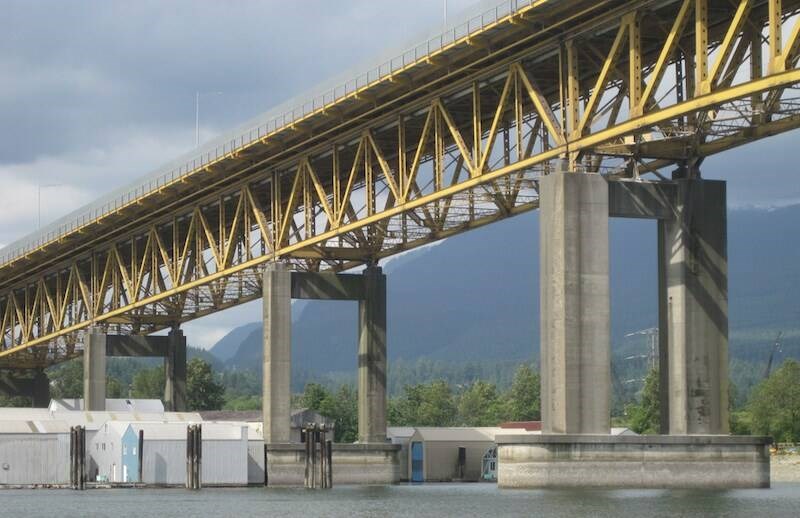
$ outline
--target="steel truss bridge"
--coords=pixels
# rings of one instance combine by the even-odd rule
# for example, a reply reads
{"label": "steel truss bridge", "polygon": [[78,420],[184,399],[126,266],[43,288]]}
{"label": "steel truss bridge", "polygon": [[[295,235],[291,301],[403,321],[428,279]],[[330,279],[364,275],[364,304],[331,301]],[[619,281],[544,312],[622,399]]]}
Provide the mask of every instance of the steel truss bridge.
{"label": "steel truss bridge", "polygon": [[300,271],[344,271],[538,207],[538,178],[557,168],[624,178],[697,175],[705,157],[800,126],[800,68],[800,0],[511,0],[419,47],[278,120],[217,142],[217,148],[185,161],[184,165],[56,228],[0,251],[0,368],[41,368],[81,354],[84,330],[99,325],[121,334],[148,334],[261,297],[261,270],[267,261],[284,260]]}

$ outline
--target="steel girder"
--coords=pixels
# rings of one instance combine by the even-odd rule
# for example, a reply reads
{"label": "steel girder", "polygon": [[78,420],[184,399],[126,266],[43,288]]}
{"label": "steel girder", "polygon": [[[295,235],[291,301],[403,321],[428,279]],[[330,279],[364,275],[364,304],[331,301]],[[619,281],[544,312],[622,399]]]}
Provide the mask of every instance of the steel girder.
{"label": "steel girder", "polygon": [[99,222],[66,241],[0,269],[0,365],[19,368],[45,366],[80,354],[83,334],[90,325],[106,326],[119,333],[146,334],[261,297],[260,269],[266,261],[283,260],[304,271],[343,271],[538,207],[538,178],[557,168],[624,178],[676,168],[678,175],[697,175],[702,158],[800,125],[800,104],[795,86],[800,82],[798,2],[774,0],[676,0],[672,1],[587,2],[574,12],[548,11],[550,20],[534,9],[512,16],[484,36],[460,42],[452,54],[398,74],[383,93],[362,92],[349,106],[323,115],[329,126],[297,125],[286,136],[271,138],[230,154],[226,159],[137,202],[134,207]]}

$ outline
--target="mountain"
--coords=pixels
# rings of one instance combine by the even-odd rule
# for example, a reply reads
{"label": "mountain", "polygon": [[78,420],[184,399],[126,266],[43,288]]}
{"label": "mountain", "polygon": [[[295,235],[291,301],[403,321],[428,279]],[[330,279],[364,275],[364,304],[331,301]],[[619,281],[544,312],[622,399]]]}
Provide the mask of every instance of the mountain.
{"label": "mountain", "polygon": [[[538,245],[538,213],[531,212],[454,237],[438,245],[417,250],[389,261],[385,267],[388,285],[388,358],[412,361],[421,358],[451,362],[513,360],[537,358],[539,326]],[[731,356],[763,361],[778,330],[784,330],[784,353],[800,357],[800,239],[800,205],[767,211],[755,209],[729,211],[729,277]],[[610,227],[612,338],[617,353],[646,353],[645,337],[624,335],[657,325],[656,242],[656,223],[652,221],[613,219]],[[293,363],[297,372],[317,375],[331,372],[352,371],[356,368],[357,303],[312,301],[296,308],[293,326]],[[210,350],[232,368],[245,369],[261,365],[262,343],[260,322],[238,327]],[[242,339],[235,354],[231,354],[237,339]]]}
{"label": "mountain", "polygon": [[225,362],[232,358],[237,352],[240,346],[254,330],[261,330],[261,323],[255,322],[236,327],[209,349],[210,353],[221,361]]}

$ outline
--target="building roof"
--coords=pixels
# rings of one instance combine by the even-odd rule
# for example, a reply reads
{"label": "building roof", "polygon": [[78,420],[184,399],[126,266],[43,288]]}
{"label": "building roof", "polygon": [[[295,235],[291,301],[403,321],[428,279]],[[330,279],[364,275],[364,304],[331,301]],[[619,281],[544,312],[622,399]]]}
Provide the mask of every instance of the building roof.
{"label": "building roof", "polygon": [[505,429],[522,429],[528,431],[541,431],[542,427],[542,421],[511,421],[509,422],[500,423],[499,427]]}
{"label": "building roof", "polygon": [[[164,413],[165,410],[162,401],[158,399],[106,399],[105,404],[105,410],[108,412],[135,412],[158,413]],[[57,399],[51,400],[49,407],[50,411],[68,410],[73,411],[84,409],[84,402],[82,398],[68,398],[64,399]]]}
{"label": "building roof", "polygon": [[418,438],[424,441],[443,441],[480,442],[493,442],[493,435],[490,436],[484,429],[472,427],[418,427],[413,437]]}
{"label": "building roof", "polygon": [[494,442],[496,435],[512,432],[516,434],[538,434],[541,432],[532,432],[521,428],[517,429],[510,428],[490,427],[417,427],[413,438],[431,442],[439,441],[448,442],[454,441],[459,442]]}
{"label": "building roof", "polygon": [[199,413],[204,421],[214,421],[218,422],[222,421],[253,422],[262,422],[263,418],[263,415],[261,411],[242,411],[220,410],[218,411],[200,411]]}
{"label": "building roof", "polygon": [[398,439],[409,439],[414,433],[416,429],[413,427],[387,427],[387,437],[393,440]]}
{"label": "building roof", "polygon": [[42,434],[69,433],[70,429],[69,425],[63,421],[57,420],[2,420],[0,423],[0,434]]}
{"label": "building roof", "polygon": [[3,407],[0,407],[0,421],[41,420],[46,420],[54,418],[47,408]]}
{"label": "building roof", "polygon": [[[178,423],[123,421],[114,421],[106,423],[109,430],[122,437],[129,425],[137,435],[140,430],[144,431],[144,440],[186,440],[188,424]],[[235,423],[197,423],[202,425],[202,434],[203,440],[242,440],[246,425]]]}

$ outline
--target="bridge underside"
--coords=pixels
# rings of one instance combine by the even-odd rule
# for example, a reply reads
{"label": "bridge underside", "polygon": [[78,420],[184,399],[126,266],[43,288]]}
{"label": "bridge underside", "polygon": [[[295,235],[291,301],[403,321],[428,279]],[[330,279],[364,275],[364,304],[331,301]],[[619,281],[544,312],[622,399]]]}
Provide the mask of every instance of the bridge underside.
{"label": "bridge underside", "polygon": [[228,151],[129,197],[111,210],[4,264],[0,270],[0,368],[41,368],[82,354],[90,325],[113,334],[147,335],[261,297],[263,265],[278,259],[297,271],[343,271],[538,207],[540,179],[558,170],[601,174],[610,180],[644,176],[697,178],[704,157],[800,126],[797,0],[676,0],[663,2],[607,0],[527,3],[478,33],[453,38],[442,50],[400,68],[336,102],[305,112],[303,118],[274,131],[231,142]]}

